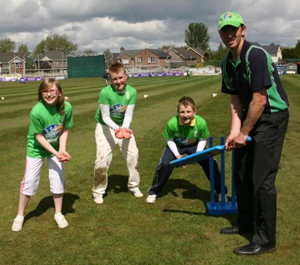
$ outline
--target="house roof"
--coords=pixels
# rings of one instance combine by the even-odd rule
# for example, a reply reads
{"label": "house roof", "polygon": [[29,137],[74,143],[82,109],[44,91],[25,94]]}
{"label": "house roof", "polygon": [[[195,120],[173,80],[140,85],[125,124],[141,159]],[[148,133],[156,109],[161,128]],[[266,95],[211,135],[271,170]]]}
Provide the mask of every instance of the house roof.
{"label": "house roof", "polygon": [[117,57],[119,58],[125,56],[123,55],[127,55],[132,58],[133,58],[139,53],[144,50],[123,50],[122,53],[121,51]]}
{"label": "house roof", "polygon": [[272,43],[269,45],[263,45],[262,47],[271,55],[277,55],[278,50],[280,46],[281,45],[276,45]]}
{"label": "house roof", "polygon": [[24,62],[25,63],[27,62],[18,56],[15,56],[15,57],[11,59],[8,63],[19,63]]}
{"label": "house roof", "polygon": [[63,52],[59,51],[49,51],[43,54],[44,55],[39,56],[39,60],[43,60],[44,59],[48,60],[48,59],[44,57],[48,57],[51,61],[59,61],[66,60],[66,56]]}
{"label": "house roof", "polygon": [[155,54],[156,55],[160,58],[167,58],[168,56],[168,54],[161,50],[157,49],[146,49],[148,50]]}
{"label": "house roof", "polygon": [[200,48],[193,47],[189,47],[188,49],[187,47],[187,51],[192,50],[197,53],[201,56],[204,57],[204,51]]}
{"label": "house roof", "polygon": [[124,56],[124,55],[128,55],[129,57],[133,58],[145,50],[147,50],[151,52],[160,58],[167,58],[168,56],[168,54],[158,49],[140,49],[138,50],[124,50],[116,57],[120,58]]}
{"label": "house roof", "polygon": [[184,48],[174,48],[172,47],[168,49],[168,51],[172,50],[178,54],[185,59],[189,59],[191,58],[195,59],[195,58],[192,53],[191,53]]}
{"label": "house roof", "polygon": [[9,62],[16,57],[18,57],[20,60],[25,61],[22,59],[22,55],[19,53],[0,53],[0,62],[3,63],[7,63]]}

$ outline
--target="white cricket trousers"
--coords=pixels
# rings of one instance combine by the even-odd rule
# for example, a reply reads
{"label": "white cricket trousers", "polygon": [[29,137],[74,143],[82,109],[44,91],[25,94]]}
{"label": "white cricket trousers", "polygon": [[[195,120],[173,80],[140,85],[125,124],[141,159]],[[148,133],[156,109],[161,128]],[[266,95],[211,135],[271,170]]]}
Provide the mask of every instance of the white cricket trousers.
{"label": "white cricket trousers", "polygon": [[[26,157],[26,161],[25,172],[23,179],[20,186],[20,193],[24,195],[32,196],[36,194],[38,187],[43,164],[45,158],[36,158]],[[50,191],[54,194],[63,194],[65,185],[64,178],[64,163],[58,161],[58,159],[54,156],[50,157],[47,157],[49,166],[49,171]]]}
{"label": "white cricket trousers", "polygon": [[139,186],[140,180],[140,176],[138,170],[138,151],[134,135],[129,139],[119,139],[115,137],[115,132],[109,126],[97,123],[95,132],[96,150],[96,156],[94,172],[94,186],[92,190],[94,198],[104,194],[108,184],[108,171],[110,164],[112,160],[114,145],[118,145],[121,152],[126,162],[129,176],[128,183],[128,189],[131,190]]}

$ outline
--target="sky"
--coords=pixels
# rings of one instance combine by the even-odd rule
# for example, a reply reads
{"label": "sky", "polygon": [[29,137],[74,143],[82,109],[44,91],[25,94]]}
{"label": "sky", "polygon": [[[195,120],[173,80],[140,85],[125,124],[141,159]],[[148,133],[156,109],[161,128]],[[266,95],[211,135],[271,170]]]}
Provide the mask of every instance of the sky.
{"label": "sky", "polygon": [[8,38],[14,41],[17,49],[20,44],[26,44],[29,51],[33,51],[37,44],[51,34],[67,35],[68,39],[78,46],[78,50],[92,49],[101,54],[108,48],[112,52],[119,52],[121,46],[127,50],[148,48],[155,49],[165,45],[179,47],[185,45],[185,37],[184,32],[190,23],[203,23],[207,27],[210,38],[209,46],[212,50],[216,50],[220,43],[220,39],[217,29],[218,18],[223,13],[229,11],[236,11],[241,14],[247,27],[245,39],[265,45],[272,43],[287,47],[294,47],[300,38],[300,0],[179,0],[45,0],[0,0],[0,39]]}

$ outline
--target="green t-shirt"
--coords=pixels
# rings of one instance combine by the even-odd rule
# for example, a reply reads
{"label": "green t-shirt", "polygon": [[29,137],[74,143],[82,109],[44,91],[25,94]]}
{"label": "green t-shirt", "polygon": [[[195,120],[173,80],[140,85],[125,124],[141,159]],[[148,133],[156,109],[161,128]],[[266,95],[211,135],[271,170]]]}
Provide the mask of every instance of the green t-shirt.
{"label": "green t-shirt", "polygon": [[[127,84],[126,85],[124,90],[122,93],[115,90],[112,85],[107,86],[102,89],[99,96],[99,103],[105,105],[109,105],[110,113],[110,117],[117,125],[121,126],[123,122],[126,110],[128,105],[132,105],[136,104],[136,101],[137,93],[136,89]],[[96,121],[102,124],[105,124],[102,119],[100,107],[98,107],[95,117]]]}
{"label": "green t-shirt", "polygon": [[175,142],[177,146],[188,146],[197,144],[199,142],[200,138],[208,138],[209,136],[209,131],[205,120],[201,117],[195,114],[195,118],[189,126],[181,124],[180,118],[178,115],[173,117],[168,121],[163,135],[165,139],[171,139]]}
{"label": "green t-shirt", "polygon": [[65,114],[61,115],[57,110],[57,106],[51,106],[41,101],[36,104],[31,111],[30,117],[31,121],[27,138],[28,138],[27,147],[27,156],[34,158],[38,158],[52,156],[53,154],[49,152],[40,145],[36,139],[34,135],[37,134],[42,134],[49,143],[58,151],[59,149],[59,139],[62,133],[63,129],[71,128],[74,124],[73,122],[72,107],[69,102],[65,101]]}

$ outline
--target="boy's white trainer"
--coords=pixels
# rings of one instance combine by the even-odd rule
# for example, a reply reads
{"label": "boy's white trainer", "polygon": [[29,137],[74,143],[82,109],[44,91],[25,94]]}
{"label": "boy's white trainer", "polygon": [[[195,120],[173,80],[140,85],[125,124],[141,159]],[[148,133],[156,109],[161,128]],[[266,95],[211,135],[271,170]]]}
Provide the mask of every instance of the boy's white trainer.
{"label": "boy's white trainer", "polygon": [[94,196],[94,202],[98,204],[102,204],[104,202],[103,197],[103,195],[96,195],[98,196]]}
{"label": "boy's white trainer", "polygon": [[55,213],[54,218],[59,228],[66,228],[68,225],[68,223],[64,216],[64,214],[63,216],[60,212],[60,214],[56,214]]}
{"label": "boy's white trainer", "polygon": [[141,192],[139,188],[135,188],[131,190],[129,190],[136,198],[140,198],[143,197],[143,193]]}
{"label": "boy's white trainer", "polygon": [[148,195],[147,199],[146,200],[147,203],[152,204],[156,202],[157,196],[156,194],[151,194],[153,195]]}

